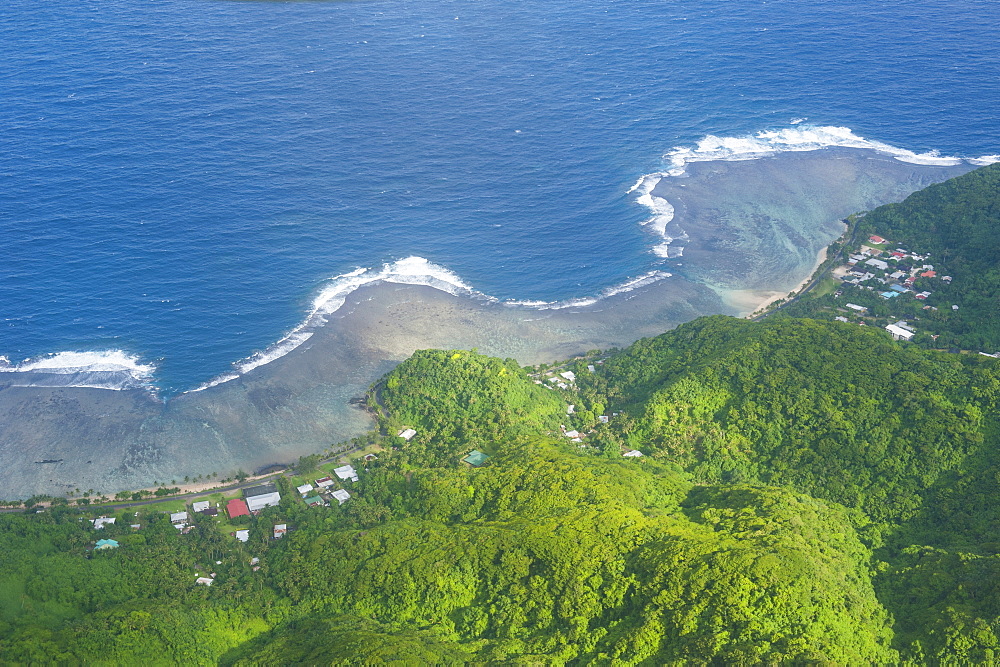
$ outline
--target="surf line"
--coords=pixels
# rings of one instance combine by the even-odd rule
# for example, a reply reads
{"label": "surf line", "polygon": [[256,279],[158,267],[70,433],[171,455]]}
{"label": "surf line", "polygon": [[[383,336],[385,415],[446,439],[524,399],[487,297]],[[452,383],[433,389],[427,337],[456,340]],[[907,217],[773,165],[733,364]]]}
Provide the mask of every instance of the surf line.
{"label": "surf line", "polygon": [[902,162],[927,166],[954,166],[964,163],[976,166],[983,166],[1000,161],[1000,155],[988,155],[975,158],[966,158],[940,155],[937,151],[919,153],[862,137],[849,128],[836,126],[813,126],[802,124],[804,119],[793,119],[791,127],[763,131],[738,137],[705,136],[693,146],[676,146],[663,156],[666,169],[641,176],[626,194],[637,193],[635,202],[649,209],[651,216],[641,223],[657,240],[651,251],[660,258],[673,259],[683,256],[683,246],[674,242],[688,240],[687,233],[675,227],[668,229],[674,217],[674,207],[665,199],[652,193],[663,178],[677,178],[685,175],[687,165],[694,162],[754,160],[787,152],[814,151],[831,148],[852,148],[869,150],[892,157]]}

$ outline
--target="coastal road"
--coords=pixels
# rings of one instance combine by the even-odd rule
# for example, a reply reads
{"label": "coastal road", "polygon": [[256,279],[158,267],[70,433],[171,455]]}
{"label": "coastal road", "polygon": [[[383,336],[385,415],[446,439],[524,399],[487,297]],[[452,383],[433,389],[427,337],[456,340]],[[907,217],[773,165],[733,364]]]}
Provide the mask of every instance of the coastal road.
{"label": "coastal road", "polygon": [[[104,504],[86,505],[69,505],[77,509],[86,510],[116,511],[130,508],[139,507],[174,501],[178,499],[191,500],[220,493],[228,493],[274,481],[280,476],[289,477],[294,476],[294,467],[282,471],[250,480],[235,483],[227,486],[169,496],[149,498],[143,500]],[[0,513],[23,512],[38,508],[51,508],[51,503],[40,503],[30,508],[19,507],[9,508],[0,508]],[[321,465],[332,462],[359,448],[351,448],[335,455],[319,461],[316,465]]]}

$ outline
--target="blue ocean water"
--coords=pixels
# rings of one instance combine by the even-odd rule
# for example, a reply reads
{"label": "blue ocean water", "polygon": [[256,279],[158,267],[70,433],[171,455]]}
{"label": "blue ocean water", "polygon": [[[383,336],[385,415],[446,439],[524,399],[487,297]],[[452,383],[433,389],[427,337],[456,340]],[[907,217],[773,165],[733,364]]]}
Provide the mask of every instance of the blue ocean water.
{"label": "blue ocean water", "polygon": [[758,2],[611,0],[486,3],[471,1],[282,2],[69,0],[9,0],[0,7],[0,350],[13,363],[59,351],[120,350],[156,367],[155,382],[166,394],[187,390],[229,370],[233,362],[268,347],[302,321],[329,277],[415,255],[447,268],[476,290],[502,299],[553,300],[592,295],[651,270],[678,270],[655,253],[640,223],[650,215],[628,191],[641,175],[665,168],[663,154],[709,135],[733,137],[798,125],[850,127],[855,134],[913,151],[972,157],[999,153],[1000,52],[995,39],[1000,6],[975,0],[891,1],[866,6],[844,0]]}

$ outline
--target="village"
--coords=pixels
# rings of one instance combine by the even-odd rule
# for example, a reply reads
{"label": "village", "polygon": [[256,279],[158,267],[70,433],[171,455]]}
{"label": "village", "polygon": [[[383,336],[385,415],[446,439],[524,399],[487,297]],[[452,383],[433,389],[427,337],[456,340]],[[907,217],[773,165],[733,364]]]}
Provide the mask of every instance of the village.
{"label": "village", "polygon": [[[249,543],[251,535],[250,523],[269,507],[281,507],[283,496],[276,481],[280,475],[268,481],[232,491],[211,494],[208,499],[196,500],[169,499],[155,503],[163,508],[159,513],[169,515],[170,524],[183,536],[196,529],[196,514],[215,521],[219,530],[237,542]],[[297,474],[288,478],[287,487],[294,488],[293,498],[310,508],[342,506],[358,494],[356,490],[347,490],[360,481],[359,471],[353,463],[321,465],[313,475]],[[139,522],[140,511],[128,511],[126,517],[102,515],[88,520],[96,531],[103,531],[109,526],[118,527],[119,519],[132,518]],[[278,541],[295,528],[285,521],[274,519],[268,524],[266,532],[269,539]],[[478,468],[485,464],[490,456],[473,449],[461,458],[461,463],[472,468]],[[104,552],[120,548],[123,544],[115,539],[102,538],[96,540],[92,552]],[[195,572],[192,580],[195,585],[211,586],[216,580],[217,572]],[[414,428],[403,428],[395,436],[408,443],[418,433]],[[364,466],[379,459],[376,453],[368,451],[354,461]],[[261,557],[253,556],[249,562],[253,572],[261,569]],[[141,523],[129,523],[128,532],[142,531]]]}
{"label": "village", "polygon": [[[919,333],[917,326],[904,319],[897,319],[905,312],[937,311],[939,306],[926,302],[935,292],[935,285],[951,284],[953,277],[944,274],[931,263],[929,254],[920,254],[904,247],[895,247],[890,240],[872,234],[856,253],[850,254],[846,263],[832,269],[832,277],[837,282],[832,298],[846,301],[836,306],[835,320],[846,323],[855,323],[862,326],[881,325],[895,340],[908,341]],[[847,301],[853,294],[859,300],[869,301],[868,306]],[[904,301],[920,304],[916,311],[911,304],[902,305]],[[960,306],[952,304],[947,306],[956,311]],[[877,296],[878,302],[870,301]]]}
{"label": "village", "polygon": [[[194,515],[200,515],[216,522],[218,529],[236,541],[246,543],[250,540],[250,522],[267,508],[281,506],[282,495],[276,483],[269,481],[230,492],[211,494],[209,498],[190,502],[180,499],[166,500],[156,504],[165,508],[160,513],[169,515],[170,524],[182,535],[190,534],[196,527]],[[359,473],[353,464],[329,466],[329,472],[320,467],[307,482],[302,475],[291,477],[289,483],[294,487],[298,501],[309,507],[329,507],[334,504],[341,506],[354,496],[347,488],[359,481]],[[285,522],[276,520],[268,528],[268,537],[275,540],[283,538],[294,527]],[[115,526],[122,516],[102,516],[90,519],[94,531],[103,531],[109,526]],[[193,577],[193,584],[211,586],[216,580],[216,572],[196,572]],[[122,544],[116,539],[97,539],[93,551],[106,551],[119,548]],[[249,561],[253,571],[260,570],[260,557],[254,557]],[[362,463],[378,460],[376,453],[363,454]],[[141,523],[129,523],[129,532],[141,531],[143,527]],[[127,512],[129,517],[139,520],[140,512]],[[406,432],[407,440],[416,433],[411,429]]]}

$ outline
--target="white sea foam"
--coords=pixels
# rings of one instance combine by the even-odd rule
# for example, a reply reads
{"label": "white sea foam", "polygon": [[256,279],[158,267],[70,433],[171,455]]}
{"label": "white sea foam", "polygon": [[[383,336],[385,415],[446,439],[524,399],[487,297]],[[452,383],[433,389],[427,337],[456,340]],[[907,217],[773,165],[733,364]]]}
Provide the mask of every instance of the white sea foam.
{"label": "white sea foam", "polygon": [[667,231],[667,227],[674,217],[674,208],[666,199],[654,195],[653,191],[656,186],[667,174],[663,173],[654,173],[643,176],[629,190],[627,194],[638,192],[636,202],[650,210],[652,215],[641,223],[645,227],[652,233],[660,237],[660,241],[651,249],[653,253],[662,258],[671,258],[671,243],[675,240]]}
{"label": "white sea foam", "polygon": [[430,286],[452,294],[471,294],[475,291],[466,284],[453,272],[422,257],[411,256],[394,262],[384,264],[380,270],[362,268],[333,278],[314,300],[313,307],[306,324],[317,324],[319,319],[339,309],[345,302],[348,295],[363,286],[381,283],[392,283]]}
{"label": "white sea foam", "polygon": [[[500,300],[475,290],[459,278],[457,274],[422,257],[410,257],[386,264],[379,269],[360,268],[332,278],[314,299],[312,310],[301,324],[275,344],[262,351],[233,364],[233,370],[215,378],[190,391],[197,392],[234,380],[255,369],[285,356],[306,342],[314,334],[314,329],[326,323],[328,317],[342,307],[351,293],[362,287],[386,283],[429,286],[453,295],[464,295],[495,303]],[[596,296],[576,298],[559,301],[504,301],[503,305],[538,310],[559,309],[590,306],[603,299],[647,285],[669,277],[671,273],[656,270],[628,280],[621,284],[606,289]]]}
{"label": "white sea foam", "polygon": [[962,157],[942,156],[936,151],[920,154],[884,143],[863,138],[846,127],[797,125],[792,127],[775,130],[762,131],[755,134],[737,137],[723,137],[709,135],[698,141],[695,147],[676,147],[664,156],[670,166],[668,174],[674,176],[683,174],[687,163],[720,160],[748,160],[793,151],[810,151],[835,147],[868,149],[892,156],[898,160],[917,164],[947,166],[962,164]]}
{"label": "white sea foam", "polygon": [[201,391],[235,379],[259,367],[281,358],[296,349],[312,337],[314,328],[324,325],[328,316],[341,308],[350,294],[362,287],[384,283],[429,286],[455,295],[462,294],[472,295],[477,293],[454,273],[421,257],[412,256],[382,265],[381,269],[359,268],[330,279],[313,301],[312,310],[301,324],[275,344],[240,361],[233,363],[234,369],[207,382],[192,391]]}
{"label": "white sea foam", "polygon": [[19,364],[2,369],[7,372],[41,371],[60,374],[103,371],[116,372],[127,372],[138,378],[148,378],[155,370],[155,366],[141,363],[137,357],[120,350],[108,350],[104,351],[88,351],[82,352],[66,351],[26,360]]}
{"label": "white sea foam", "polygon": [[148,387],[156,368],[153,364],[142,363],[138,357],[120,350],[105,350],[101,351],[66,351],[28,359],[12,365],[7,357],[0,357],[0,372],[11,374],[6,377],[15,386],[38,386],[83,387],[119,390]]}
{"label": "white sea foam", "polygon": [[666,259],[673,259],[682,257],[683,255],[684,246],[672,245],[673,239],[670,239],[662,243],[653,246],[652,252],[659,257]]}
{"label": "white sea foam", "polygon": [[936,151],[918,154],[912,151],[858,136],[850,128],[833,126],[813,126],[802,124],[805,119],[798,118],[791,121],[793,127],[759,132],[755,134],[735,137],[705,136],[692,147],[676,147],[663,156],[668,167],[665,171],[643,175],[626,193],[638,193],[635,201],[650,210],[652,216],[640,223],[660,238],[651,249],[652,253],[663,258],[682,257],[683,248],[673,244],[684,233],[680,229],[671,229],[668,235],[667,228],[674,215],[673,206],[666,200],[653,194],[656,186],[663,178],[684,176],[688,164],[693,162],[753,160],[786,152],[812,151],[836,147],[865,149],[888,155],[902,162],[931,166],[952,166],[964,163],[980,166],[1000,161],[1000,156],[985,156],[978,158],[963,158],[941,155]]}
{"label": "white sea foam", "polygon": [[541,310],[562,309],[576,307],[585,307],[596,303],[603,299],[634,290],[670,277],[671,273],[659,270],[653,270],[634,278],[629,279],[622,283],[602,290],[597,296],[577,298],[558,301],[518,301],[514,300],[504,301],[503,305]]}

